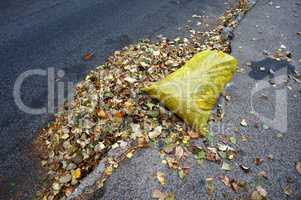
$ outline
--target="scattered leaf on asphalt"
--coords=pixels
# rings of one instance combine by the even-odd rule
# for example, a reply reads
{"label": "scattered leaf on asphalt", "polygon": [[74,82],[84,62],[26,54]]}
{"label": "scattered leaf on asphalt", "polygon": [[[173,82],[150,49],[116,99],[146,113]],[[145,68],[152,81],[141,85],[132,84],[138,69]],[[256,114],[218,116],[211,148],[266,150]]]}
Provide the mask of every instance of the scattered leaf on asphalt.
{"label": "scattered leaf on asphalt", "polygon": [[275,157],[271,154],[269,154],[268,157],[269,160],[273,160],[274,158]]}
{"label": "scattered leaf on asphalt", "polygon": [[167,193],[163,192],[159,191],[161,190],[156,189],[154,190],[153,190],[152,194],[152,198],[160,200],[165,200],[165,198],[169,195]]}
{"label": "scattered leaf on asphalt", "polygon": [[234,137],[236,136],[231,136],[230,138],[229,136],[229,140],[232,144],[236,144],[237,142],[236,138]]}
{"label": "scattered leaf on asphalt", "polygon": [[237,182],[238,181],[232,180],[231,183],[231,187],[234,192],[239,192],[240,187],[239,186]]}
{"label": "scattered leaf on asphalt", "polygon": [[179,169],[178,174],[181,179],[183,179],[186,175],[183,169]]}
{"label": "scattered leaf on asphalt", "polygon": [[130,159],[131,158],[133,157],[134,153],[133,151],[129,151],[126,155],[126,157]]}
{"label": "scattered leaf on asphalt", "polygon": [[293,191],[288,185],[283,188],[284,193],[288,196],[293,196]]}
{"label": "scattered leaf on asphalt", "polygon": [[213,194],[215,188],[214,187],[213,182],[213,178],[212,177],[208,177],[207,179],[206,177],[206,187],[207,193],[209,197],[210,198]]}
{"label": "scattered leaf on asphalt", "polygon": [[156,174],[156,176],[161,185],[165,185],[165,174],[162,172],[158,171]]}
{"label": "scattered leaf on asphalt", "polygon": [[242,164],[239,165],[242,170],[246,173],[249,173],[250,172],[250,168]]}
{"label": "scattered leaf on asphalt", "polygon": [[208,147],[207,150],[206,155],[206,159],[210,161],[214,161],[215,162],[220,160],[220,158],[218,154],[217,149],[213,147]]}
{"label": "scattered leaf on asphalt", "polygon": [[178,161],[176,159],[169,157],[166,158],[168,166],[172,169],[177,169],[178,167]]}
{"label": "scattered leaf on asphalt", "polygon": [[267,197],[267,193],[265,189],[260,186],[257,186],[256,189],[261,196],[265,198]]}
{"label": "scattered leaf on asphalt", "polygon": [[177,146],[175,150],[175,155],[177,159],[181,159],[183,157],[184,153],[184,151],[182,147],[181,146]]}
{"label": "scattered leaf on asphalt", "polygon": [[265,124],[263,124],[263,129],[265,130],[269,129],[269,126]]}
{"label": "scattered leaf on asphalt", "polygon": [[236,181],[238,180],[231,179],[227,176],[220,176],[220,180],[224,183],[224,185],[231,189],[235,192],[239,192],[240,188],[245,186],[245,183],[241,181]]}
{"label": "scattered leaf on asphalt", "polygon": [[226,171],[230,171],[231,169],[230,164],[229,164],[225,162],[223,162],[222,165],[222,169]]}
{"label": "scattered leaf on asphalt", "polygon": [[237,152],[234,150],[228,150],[226,153],[227,158],[230,160],[231,160],[235,159]]}
{"label": "scattered leaf on asphalt", "polygon": [[153,199],[164,200],[175,200],[174,194],[173,194],[169,192],[161,192],[160,190],[156,189],[154,191],[153,189],[152,196]]}
{"label": "scattered leaf on asphalt", "polygon": [[185,162],[182,168],[183,171],[186,177],[189,173],[190,168],[189,165],[186,163]]}
{"label": "scattered leaf on asphalt", "polygon": [[262,164],[264,160],[262,158],[256,157],[254,161],[254,164],[257,165],[261,165]]}
{"label": "scattered leaf on asphalt", "polygon": [[227,176],[220,176],[220,180],[228,187],[230,188],[231,186],[230,182],[230,178]]}
{"label": "scattered leaf on asphalt", "polygon": [[279,138],[283,138],[283,134],[281,133],[277,133],[276,137]]}
{"label": "scattered leaf on asphalt", "polygon": [[266,199],[262,196],[261,195],[256,189],[255,191],[253,191],[250,197],[250,200],[264,200]]}
{"label": "scattered leaf on asphalt", "polygon": [[87,61],[91,60],[93,56],[94,55],[90,52],[86,52],[83,57],[84,60]]}
{"label": "scattered leaf on asphalt", "polygon": [[248,126],[247,121],[244,119],[242,119],[240,123],[241,126],[246,127]]}
{"label": "scattered leaf on asphalt", "polygon": [[258,173],[258,176],[260,176],[266,179],[268,179],[268,175],[267,175],[266,171],[262,171]]}
{"label": "scattered leaf on asphalt", "polygon": [[297,162],[296,165],[296,169],[299,174],[301,174],[301,162]]}
{"label": "scattered leaf on asphalt", "polygon": [[175,195],[172,193],[168,193],[165,199],[166,200],[175,200]]}
{"label": "scattered leaf on asphalt", "polygon": [[291,176],[286,176],[287,183],[292,183],[293,181],[293,177]]}

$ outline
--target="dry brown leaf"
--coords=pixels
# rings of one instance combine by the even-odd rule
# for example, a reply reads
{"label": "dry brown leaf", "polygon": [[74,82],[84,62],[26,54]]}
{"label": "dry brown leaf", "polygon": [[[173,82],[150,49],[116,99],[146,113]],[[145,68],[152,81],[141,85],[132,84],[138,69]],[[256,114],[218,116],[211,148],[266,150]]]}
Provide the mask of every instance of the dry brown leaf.
{"label": "dry brown leaf", "polygon": [[240,140],[243,142],[247,142],[248,141],[248,137],[245,135],[241,135]]}
{"label": "dry brown leaf", "polygon": [[118,111],[120,112],[116,112],[114,116],[118,118],[123,118],[125,114],[123,111]]}
{"label": "dry brown leaf", "polygon": [[161,192],[160,190],[156,189],[154,190],[153,190],[152,194],[152,198],[160,200],[165,200],[165,198],[169,195],[165,192]]}
{"label": "dry brown leaf", "polygon": [[206,158],[207,160],[211,161],[215,161],[215,162],[220,160],[219,155],[218,157],[217,149],[215,148],[209,147],[208,149],[207,147]]}
{"label": "dry brown leaf", "polygon": [[106,118],[107,115],[105,111],[99,108],[95,108],[97,109],[95,110],[98,117],[102,118]]}
{"label": "dry brown leaf", "polygon": [[231,187],[230,182],[230,178],[227,176],[220,176],[220,180],[228,187],[230,188]]}
{"label": "dry brown leaf", "polygon": [[69,187],[65,190],[65,194],[67,197],[71,195],[74,190],[74,188],[73,187]]}
{"label": "dry brown leaf", "polygon": [[264,160],[261,158],[257,157],[256,159],[255,157],[254,164],[257,165],[261,165],[262,164]]}
{"label": "dry brown leaf", "polygon": [[160,190],[156,189],[154,190],[153,190],[152,194],[152,198],[160,200],[175,200],[174,194],[173,194],[169,192],[161,192]]}
{"label": "dry brown leaf", "polygon": [[267,193],[265,189],[260,186],[257,186],[256,189],[261,196],[265,198],[267,197]]}
{"label": "dry brown leaf", "polygon": [[147,142],[145,138],[143,137],[138,137],[138,142],[137,140],[138,146],[139,148],[143,148],[147,146]]}
{"label": "dry brown leaf", "polygon": [[182,168],[183,171],[186,176],[190,173],[189,172],[190,166],[186,163],[185,162]]}
{"label": "dry brown leaf", "polygon": [[91,60],[93,56],[94,55],[90,52],[86,52],[83,57],[84,60],[87,61]]}
{"label": "dry brown leaf", "polygon": [[293,181],[293,177],[291,176],[286,176],[286,179],[288,183],[292,183]]}
{"label": "dry brown leaf", "polygon": [[166,160],[167,160],[167,162],[168,166],[172,169],[177,169],[178,167],[178,161],[173,158],[168,157]]}
{"label": "dry brown leaf", "polygon": [[238,184],[235,180],[232,180],[231,183],[231,187],[234,192],[239,192],[239,188],[240,188]]}
{"label": "dry brown leaf", "polygon": [[213,178],[212,177],[208,177],[207,179],[206,177],[206,189],[209,197],[211,197],[213,194],[215,188],[214,187],[213,182]]}
{"label": "dry brown leaf", "polygon": [[188,135],[189,135],[191,139],[196,139],[200,137],[198,133],[194,131],[188,131]]}
{"label": "dry brown leaf", "polygon": [[259,192],[256,190],[252,192],[250,198],[250,200],[265,200],[265,198],[261,196]]}

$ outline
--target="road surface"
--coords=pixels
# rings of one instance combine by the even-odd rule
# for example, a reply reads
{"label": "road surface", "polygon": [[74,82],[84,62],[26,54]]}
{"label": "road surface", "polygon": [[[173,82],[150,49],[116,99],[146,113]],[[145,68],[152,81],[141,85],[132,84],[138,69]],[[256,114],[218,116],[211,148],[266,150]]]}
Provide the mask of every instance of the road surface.
{"label": "road surface", "polygon": [[[1,82],[0,89],[0,109],[1,113],[0,119],[0,199],[31,199],[39,183],[39,178],[42,173],[38,163],[32,155],[31,143],[38,130],[51,118],[52,114],[31,115],[23,112],[16,106],[13,96],[13,88],[17,77],[28,70],[37,69],[47,70],[51,68],[64,70],[65,76],[59,79],[60,83],[69,81],[76,82],[83,78],[85,73],[103,63],[106,57],[115,50],[119,49],[142,38],[149,37],[153,38],[158,34],[163,34],[169,37],[182,34],[177,28],[183,26],[193,14],[208,14],[214,22],[222,13],[228,5],[222,0],[217,1],[205,0],[155,0],[149,1],[133,0],[129,1],[121,0],[91,0],[87,1],[77,0],[54,0],[50,1],[42,0],[12,0],[0,2],[0,78]],[[32,108],[40,108],[47,105],[47,76],[31,76],[25,80],[21,90],[21,96],[24,103]],[[87,52],[91,52],[95,55],[92,60],[88,62],[83,61],[82,56]]]}

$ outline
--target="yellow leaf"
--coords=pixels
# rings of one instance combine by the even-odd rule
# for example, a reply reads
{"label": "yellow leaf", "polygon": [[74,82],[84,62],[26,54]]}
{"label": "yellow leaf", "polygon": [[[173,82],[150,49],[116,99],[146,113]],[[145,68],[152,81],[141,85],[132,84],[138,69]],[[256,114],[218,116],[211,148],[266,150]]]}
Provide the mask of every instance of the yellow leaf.
{"label": "yellow leaf", "polygon": [[134,153],[133,149],[132,151],[129,151],[126,155],[126,157],[130,159],[131,158],[133,157]]}
{"label": "yellow leaf", "polygon": [[158,171],[156,174],[156,176],[161,185],[165,185],[165,174],[162,172]]}
{"label": "yellow leaf", "polygon": [[72,177],[76,179],[79,179],[81,176],[81,172],[80,168],[77,168],[76,170],[72,172]]}

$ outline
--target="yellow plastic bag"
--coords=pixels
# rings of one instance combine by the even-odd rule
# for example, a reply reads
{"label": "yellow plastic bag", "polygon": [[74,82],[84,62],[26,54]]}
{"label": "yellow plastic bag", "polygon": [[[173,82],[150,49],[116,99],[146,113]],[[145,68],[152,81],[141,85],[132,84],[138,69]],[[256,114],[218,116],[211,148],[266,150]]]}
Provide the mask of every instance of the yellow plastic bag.
{"label": "yellow plastic bag", "polygon": [[201,132],[204,136],[207,132],[208,126],[208,121],[211,111],[216,103],[217,99],[223,90],[225,86],[232,78],[236,70],[237,62],[235,58],[220,51],[214,50],[206,50],[197,54],[192,58],[182,67],[165,78],[155,83],[149,87],[144,88],[143,91],[157,99],[162,103],[170,110],[176,114],[196,130]]}

